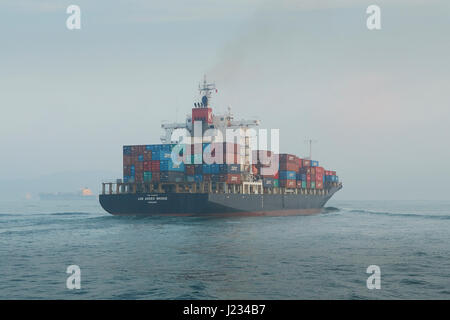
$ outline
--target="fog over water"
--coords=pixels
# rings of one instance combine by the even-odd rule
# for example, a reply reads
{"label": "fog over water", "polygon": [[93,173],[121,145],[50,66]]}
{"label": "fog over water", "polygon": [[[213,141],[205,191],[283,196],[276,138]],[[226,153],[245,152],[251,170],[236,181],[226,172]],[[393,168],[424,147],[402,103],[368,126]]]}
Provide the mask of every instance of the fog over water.
{"label": "fog over water", "polygon": [[197,86],[205,73],[220,89],[212,101],[214,110],[223,113],[230,104],[238,118],[260,118],[263,128],[280,128],[281,151],[304,156],[308,154],[305,138],[318,140],[313,146],[313,157],[328,169],[336,170],[344,186],[335,199],[448,199],[450,118],[450,44],[448,40],[450,5],[449,1],[376,1],[381,8],[382,30],[370,32],[366,27],[366,8],[372,2],[356,1],[280,1],[202,1],[75,1],[82,9],[82,30],[69,31],[66,27],[66,7],[72,3],[53,0],[39,1],[7,0],[0,3],[0,104],[2,112],[0,135],[2,154],[0,165],[0,197],[24,197],[27,191],[34,196],[40,191],[68,191],[87,186],[95,190],[102,179],[120,177],[122,173],[122,145],[159,143],[161,120],[182,121],[197,97]]}

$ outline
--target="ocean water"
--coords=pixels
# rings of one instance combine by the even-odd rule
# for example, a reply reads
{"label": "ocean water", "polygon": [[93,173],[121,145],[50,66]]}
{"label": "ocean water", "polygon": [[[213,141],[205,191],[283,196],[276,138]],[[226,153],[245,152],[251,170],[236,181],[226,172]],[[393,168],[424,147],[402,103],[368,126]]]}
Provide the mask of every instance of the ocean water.
{"label": "ocean water", "polygon": [[[313,216],[209,218],[189,217],[115,217],[104,212],[96,201],[44,201],[0,202],[0,299],[450,299],[450,201],[330,201],[326,206],[335,208]],[[66,267],[77,264],[81,270],[81,290],[66,289]],[[368,265],[378,265],[381,271],[381,289],[368,290],[366,281],[369,276],[366,272]]]}

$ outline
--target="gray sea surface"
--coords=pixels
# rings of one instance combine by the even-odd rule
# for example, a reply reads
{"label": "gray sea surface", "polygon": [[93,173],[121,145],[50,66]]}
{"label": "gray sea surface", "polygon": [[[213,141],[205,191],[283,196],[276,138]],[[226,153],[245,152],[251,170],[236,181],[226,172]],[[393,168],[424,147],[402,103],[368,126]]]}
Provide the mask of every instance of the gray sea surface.
{"label": "gray sea surface", "polygon": [[[450,299],[450,201],[330,201],[322,214],[309,216],[207,218],[197,217],[117,217],[105,213],[96,200],[74,201],[29,201],[0,201],[0,299]],[[71,265],[79,265],[81,272],[81,290],[68,290],[66,268]],[[369,265],[378,265],[381,271],[381,289],[368,290],[366,283],[369,276],[366,272]]]}

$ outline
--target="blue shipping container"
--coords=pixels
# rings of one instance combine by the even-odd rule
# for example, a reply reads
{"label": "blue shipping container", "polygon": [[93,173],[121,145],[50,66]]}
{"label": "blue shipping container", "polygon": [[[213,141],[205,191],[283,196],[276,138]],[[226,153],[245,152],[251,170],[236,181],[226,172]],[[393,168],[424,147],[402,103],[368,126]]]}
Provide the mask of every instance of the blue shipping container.
{"label": "blue shipping container", "polygon": [[175,171],[184,172],[184,163],[180,163],[179,165],[174,164],[172,161],[173,160],[163,160],[165,161],[160,161],[160,171]]}
{"label": "blue shipping container", "polygon": [[220,165],[218,164],[212,164],[211,167],[211,174],[219,174],[220,172]]}
{"label": "blue shipping container", "polygon": [[274,179],[272,178],[264,178],[263,181],[263,187],[267,188],[269,187],[273,187],[274,185]]}
{"label": "blue shipping container", "polygon": [[221,164],[219,169],[220,173],[240,173],[240,165],[236,164]]}
{"label": "blue shipping container", "polygon": [[[160,161],[169,160],[173,157],[170,156],[172,155],[171,152],[172,151],[165,150],[161,150],[159,155],[159,159]],[[153,154],[152,157],[153,159]]]}
{"label": "blue shipping container", "polygon": [[202,167],[203,174],[211,174],[211,165],[205,164],[203,164]]}
{"label": "blue shipping container", "polygon": [[160,151],[158,150],[152,150],[152,160],[159,160],[160,158]]}
{"label": "blue shipping container", "polygon": [[294,171],[281,171],[280,169],[279,174],[279,178],[282,180],[295,180],[296,178],[296,172]]}
{"label": "blue shipping container", "polygon": [[161,150],[166,151],[171,151],[172,149],[172,145],[170,144],[161,144],[160,146]]}
{"label": "blue shipping container", "polygon": [[123,146],[123,154],[126,155],[131,155],[131,147],[129,146]]}

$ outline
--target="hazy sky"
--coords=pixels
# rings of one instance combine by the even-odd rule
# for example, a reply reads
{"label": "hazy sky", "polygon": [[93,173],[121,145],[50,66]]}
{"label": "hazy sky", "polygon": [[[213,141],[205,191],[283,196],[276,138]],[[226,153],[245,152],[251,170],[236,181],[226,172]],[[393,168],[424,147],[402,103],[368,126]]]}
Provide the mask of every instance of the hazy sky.
{"label": "hazy sky", "polygon": [[[171,0],[88,1],[84,0],[1,0],[0,5],[0,100],[1,112],[0,141],[2,149],[0,180],[34,178],[50,173],[105,170],[121,175],[123,144],[159,143],[161,120],[183,120],[197,95],[196,87],[204,74],[216,82],[219,92],[212,103],[216,110],[223,111],[230,104],[238,117],[256,117],[262,120],[262,128],[281,128],[281,151],[303,155],[309,153],[304,141],[308,136],[317,140],[312,155],[327,168],[337,170],[345,188],[335,197],[341,199],[449,199],[450,165],[450,1],[341,1]],[[80,5],[82,13],[82,30],[69,31],[66,27],[66,7],[71,4]],[[381,6],[382,30],[370,32],[366,27],[366,7],[372,4]]]}

